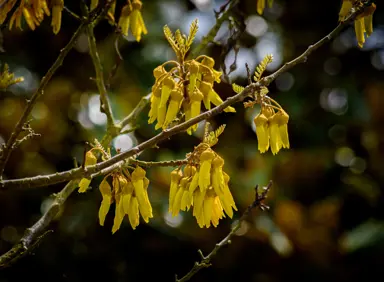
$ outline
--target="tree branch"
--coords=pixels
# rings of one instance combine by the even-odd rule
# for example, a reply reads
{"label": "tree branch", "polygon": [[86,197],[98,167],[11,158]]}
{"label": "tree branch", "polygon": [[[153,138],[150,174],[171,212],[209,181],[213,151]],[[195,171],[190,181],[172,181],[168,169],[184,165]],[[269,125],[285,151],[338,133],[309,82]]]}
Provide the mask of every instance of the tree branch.
{"label": "tree branch", "polygon": [[191,54],[191,57],[195,57],[203,51],[207,46],[210,42],[214,41],[214,39],[220,28],[223,22],[229,18],[231,11],[236,4],[240,1],[238,0],[233,0],[228,3],[222,6],[224,7],[218,12],[220,13],[221,11],[221,16],[217,16],[216,22],[215,24],[208,33],[202,40],[200,44],[195,48]]}
{"label": "tree branch", "polygon": [[61,66],[64,59],[72,48],[73,48],[78,38],[86,26],[86,22],[84,20],[79,26],[65,47],[61,50],[59,55],[56,60],[50,68],[42,79],[39,86],[32,96],[30,100],[27,101],[27,106],[24,111],[21,117],[17,123],[9,138],[6,143],[0,155],[0,180],[2,179],[2,175],[4,171],[5,166],[11,154],[14,149],[14,145],[17,139],[33,108],[38,99],[43,95],[45,88],[52,77],[59,67]]}
{"label": "tree branch", "polygon": [[[50,185],[63,182],[82,177],[88,177],[108,167],[135,155],[146,149],[153,147],[159,143],[178,133],[185,131],[191,126],[203,120],[212,118],[220,113],[226,108],[231,105],[241,101],[246,97],[254,93],[258,92],[261,86],[268,85],[280,75],[300,63],[306,62],[307,56],[333,38],[352,20],[358,15],[363,12],[364,7],[355,10],[344,22],[339,24],[333,31],[317,42],[309,47],[305,52],[292,61],[286,64],[274,73],[264,78],[259,82],[250,84],[241,92],[233,96],[226,99],[222,104],[191,119],[164,131],[131,149],[116,155],[110,159],[99,163],[93,166],[90,166],[85,169],[81,167],[49,175],[38,176],[11,180],[0,180],[0,189],[17,188],[30,188]],[[136,107],[130,115],[119,124],[125,124],[137,117],[140,111],[135,111],[138,109],[142,110],[146,102],[142,101],[147,99],[148,95],[140,100],[141,105]]]}
{"label": "tree branch", "polygon": [[56,195],[54,200],[51,206],[39,220],[31,227],[26,230],[23,237],[21,238],[20,242],[15,245],[6,253],[0,256],[0,269],[5,268],[10,266],[29,253],[41,240],[45,236],[43,232],[57,215],[62,208],[64,203],[69,196],[77,187],[79,181],[70,181],[64,188],[61,192]]}
{"label": "tree branch", "polygon": [[242,224],[253,209],[258,207],[263,210],[270,208],[262,202],[267,198],[267,195],[272,185],[272,181],[270,181],[268,185],[264,187],[262,192],[260,194],[259,191],[258,184],[255,189],[255,199],[252,204],[249,205],[235,225],[234,225],[229,233],[225,238],[215,245],[214,249],[206,256],[204,256],[201,250],[198,250],[199,254],[200,254],[201,258],[200,262],[196,262],[191,270],[184,276],[180,279],[177,278],[177,275],[175,275],[175,282],[184,282],[189,280],[199,271],[204,268],[207,268],[211,266],[211,261],[219,250],[223,247],[231,243],[231,239],[240,228]]}
{"label": "tree branch", "polygon": [[100,111],[106,114],[107,120],[107,131],[111,130],[115,130],[115,128],[113,116],[109,101],[104,79],[103,69],[99,55],[97,49],[96,41],[94,33],[94,26],[95,25],[91,24],[87,26],[87,31],[89,47],[89,52],[93,62],[96,75],[95,79],[100,96]]}

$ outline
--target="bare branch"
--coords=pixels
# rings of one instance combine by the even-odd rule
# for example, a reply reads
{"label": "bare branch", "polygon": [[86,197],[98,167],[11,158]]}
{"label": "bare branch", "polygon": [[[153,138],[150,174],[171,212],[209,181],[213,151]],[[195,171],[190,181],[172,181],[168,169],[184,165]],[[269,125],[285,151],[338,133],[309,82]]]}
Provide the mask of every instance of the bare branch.
{"label": "bare branch", "polygon": [[195,263],[192,269],[184,276],[180,279],[177,278],[177,275],[175,275],[175,282],[184,282],[189,280],[199,271],[204,268],[211,266],[211,261],[219,250],[223,247],[231,243],[231,239],[240,228],[242,224],[250,213],[251,213],[253,209],[258,207],[263,210],[268,209],[268,207],[263,202],[267,197],[267,195],[272,185],[272,181],[270,181],[268,185],[259,193],[258,185],[256,186],[255,191],[255,200],[249,205],[235,225],[234,225],[229,233],[225,238],[215,245],[214,249],[206,256],[204,256],[201,250],[198,250],[199,255],[200,253],[201,260]]}
{"label": "bare branch", "polygon": [[0,269],[5,268],[10,266],[26,255],[38,245],[41,240],[45,237],[46,233],[43,234],[44,231],[49,225],[63,207],[64,203],[69,196],[76,188],[78,184],[78,181],[70,181],[64,188],[61,192],[56,195],[54,200],[51,206],[41,218],[31,227],[26,230],[24,235],[21,239],[20,242],[15,245],[6,253],[0,256]]}
{"label": "bare branch", "polygon": [[89,52],[93,62],[96,75],[95,80],[99,91],[100,97],[100,111],[106,114],[107,120],[107,131],[115,127],[114,122],[112,111],[109,102],[108,96],[107,89],[105,85],[103,69],[99,55],[97,49],[96,40],[94,34],[94,25],[87,25],[87,31],[89,47]]}
{"label": "bare branch", "polygon": [[21,117],[17,123],[9,138],[6,143],[0,156],[0,180],[2,177],[3,172],[6,164],[14,148],[14,145],[18,137],[32,110],[39,97],[42,96],[45,88],[57,69],[61,66],[64,59],[72,48],[73,48],[78,38],[86,26],[86,22],[82,22],[77,29],[70,40],[64,48],[60,52],[59,56],[50,68],[42,79],[39,86],[28,102],[26,107]]}
{"label": "bare branch", "polygon": [[217,16],[215,25],[213,26],[206,36],[202,39],[201,43],[197,46],[191,54],[191,57],[196,57],[196,55],[201,53],[207,46],[210,42],[214,41],[214,39],[220,28],[223,22],[228,19],[232,9],[240,1],[238,0],[232,0],[221,7],[219,13],[222,12],[221,16]]}

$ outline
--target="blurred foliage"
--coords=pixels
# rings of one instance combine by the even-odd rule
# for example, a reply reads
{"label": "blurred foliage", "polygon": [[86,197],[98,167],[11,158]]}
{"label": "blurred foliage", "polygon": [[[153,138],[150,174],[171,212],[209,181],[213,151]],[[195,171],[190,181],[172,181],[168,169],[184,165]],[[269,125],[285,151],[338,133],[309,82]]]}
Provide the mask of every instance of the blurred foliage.
{"label": "blurred foliage", "polygon": [[[384,275],[383,260],[384,199],[383,195],[384,173],[382,162],[384,154],[384,108],[382,71],[384,67],[384,14],[379,4],[373,19],[374,30],[362,49],[358,48],[352,24],[332,42],[325,45],[308,58],[308,62],[279,77],[269,88],[271,97],[276,98],[290,116],[289,126],[291,149],[282,151],[275,157],[270,152],[261,155],[257,150],[257,140],[252,121],[259,109],[244,109],[241,104],[235,105],[237,114],[224,113],[209,121],[215,126],[228,124],[215,149],[226,161],[224,169],[231,177],[230,186],[240,215],[253,198],[255,184],[266,185],[271,178],[274,182],[268,201],[271,211],[258,212],[242,226],[232,244],[217,255],[211,268],[201,271],[194,280],[247,281],[358,281]],[[0,281],[18,281],[26,278],[44,281],[74,281],[107,279],[111,281],[169,280],[188,271],[198,258],[197,248],[207,252],[228,233],[232,221],[224,219],[217,228],[200,229],[189,212],[173,218],[168,214],[168,193],[171,168],[150,168],[146,175],[150,179],[149,196],[153,207],[154,219],[133,231],[126,220],[117,233],[112,236],[111,229],[114,213],[108,214],[104,227],[99,226],[97,215],[101,199],[98,189],[82,194],[74,193],[67,202],[65,208],[52,226],[54,232],[46,237],[34,252],[10,268],[0,272]],[[13,153],[5,170],[6,178],[26,177],[71,169],[74,164],[73,158],[82,163],[85,142],[103,136],[106,118],[100,112],[96,86],[91,77],[95,74],[88,52],[87,38],[84,33],[79,39],[32,112],[31,126],[41,137],[28,140]],[[266,54],[273,54],[274,62],[267,67],[266,75],[302,52],[310,45],[330,32],[337,24],[340,1],[275,0],[271,8],[266,7],[262,17],[258,16],[256,0],[242,0],[237,8],[246,25],[244,33],[239,37],[236,70],[228,76],[239,85],[247,84],[245,61],[253,70]],[[143,95],[149,93],[154,81],[152,73],[153,68],[174,57],[164,37],[162,28],[166,23],[172,30],[179,28],[186,33],[193,18],[198,18],[200,27],[195,44],[199,42],[215,22],[213,7],[217,10],[226,1],[144,1],[142,12],[148,31],[138,44],[131,35],[118,41],[124,61],[108,85],[115,118],[121,119],[131,111]],[[49,21],[43,21],[36,31],[3,29],[1,63],[7,63],[16,76],[25,80],[0,93],[0,143],[7,139],[39,81],[71,36],[79,23],[63,11],[61,31],[53,36]],[[39,218],[51,201],[50,195],[62,188],[62,184],[26,191],[0,191],[0,252],[4,253],[21,237],[25,229]],[[201,124],[194,135],[180,134],[139,155],[142,160],[158,161],[182,158],[200,142],[203,128]],[[111,71],[117,60],[114,44],[116,36],[106,20],[95,31],[105,71]],[[138,121],[140,128],[133,133],[118,137],[114,141],[115,148],[127,149],[155,135],[154,125],[147,125],[148,107]],[[220,44],[210,45],[206,53],[215,59],[218,66],[231,34],[226,23],[215,39]],[[230,84],[222,83],[214,87],[223,99],[234,94]],[[233,50],[224,56],[227,68],[233,63],[235,55]],[[77,1],[66,1],[69,9],[80,14]],[[91,184],[95,189],[102,178],[97,178]]]}

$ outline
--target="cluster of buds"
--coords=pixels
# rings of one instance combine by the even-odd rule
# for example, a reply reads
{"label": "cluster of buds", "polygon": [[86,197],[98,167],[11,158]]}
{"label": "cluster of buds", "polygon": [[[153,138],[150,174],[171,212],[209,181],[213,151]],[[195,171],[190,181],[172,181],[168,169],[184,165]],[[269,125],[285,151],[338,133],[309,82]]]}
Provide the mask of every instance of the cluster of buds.
{"label": "cluster of buds", "polygon": [[[128,30],[131,29],[132,34],[135,38],[137,42],[140,42],[142,34],[147,34],[147,30],[145,25],[141,14],[142,4],[141,0],[127,0],[127,4],[122,8],[118,24],[119,29],[120,27],[122,35],[128,36]],[[114,20],[113,14],[109,12],[108,16]],[[114,9],[114,6],[111,7]]]}
{"label": "cluster of buds", "polygon": [[[148,124],[158,121],[154,129],[166,128],[177,118],[178,113],[183,113],[186,121],[195,117],[200,114],[202,102],[208,111],[211,107],[211,103],[216,106],[222,104],[223,101],[213,88],[214,82],[220,83],[221,72],[214,70],[215,61],[210,57],[203,55],[191,60],[185,60],[185,56],[190,46],[197,31],[197,19],[191,25],[189,36],[183,35],[177,30],[174,36],[167,26],[164,27],[164,33],[171,46],[177,55],[178,61],[169,61],[155,68],[153,72],[155,78],[155,82],[152,88],[151,101],[151,108],[148,115],[149,117]],[[186,131],[190,134],[197,129],[197,125],[193,125]],[[225,112],[235,112],[234,107],[226,107]],[[167,64],[172,66],[168,71],[164,68]]]}
{"label": "cluster of buds", "polygon": [[183,170],[178,168],[171,172],[171,179],[169,199],[169,211],[173,216],[177,216],[180,210],[187,211],[193,206],[193,215],[196,219],[198,224],[201,228],[211,226],[211,224],[216,227],[221,219],[225,217],[224,212],[231,218],[233,217],[233,210],[237,209],[228,185],[230,178],[223,170],[224,160],[210,148],[216,141],[218,135],[222,132],[223,128],[211,135],[207,135],[203,142],[197,146],[193,152],[187,155],[188,163]]}
{"label": "cluster of buds", "polygon": [[[21,0],[18,7],[16,8],[11,17],[9,23],[9,29],[13,29],[12,28],[15,24],[17,28],[22,29],[22,15],[31,30],[35,30],[36,26],[39,26],[43,20],[45,15],[50,16],[51,14],[50,10],[48,6],[47,0]],[[50,4],[52,11],[52,23],[51,23],[54,33],[57,34],[61,27],[61,17],[62,11],[64,7],[64,0],[51,0]],[[0,24],[4,24],[3,23],[7,17],[7,15],[13,8],[18,1],[11,0],[1,4],[0,9]]]}
{"label": "cluster of buds", "polygon": [[[120,227],[126,214],[133,229],[135,229],[139,224],[139,213],[147,224],[149,222],[149,218],[153,217],[151,205],[148,196],[147,189],[150,181],[145,177],[146,173],[141,167],[137,166],[131,174],[127,170],[123,169],[122,171],[112,173],[106,176],[102,181],[99,187],[102,197],[103,197],[99,211],[99,222],[101,226],[104,226],[104,221],[112,203],[115,202],[115,212],[114,223],[112,229],[112,233],[115,233]],[[112,177],[112,188],[108,181],[108,177]]]}
{"label": "cluster of buds", "polygon": [[[369,35],[370,36],[373,31],[373,26],[372,22],[373,18],[373,14],[376,9],[376,5],[373,3],[371,3],[370,6],[364,8],[363,12],[357,16],[354,22],[355,32],[359,48],[362,48],[365,41],[365,33],[368,39]],[[341,9],[339,13],[339,21],[344,21],[351,11],[353,7],[357,7],[365,4],[360,0],[343,0]]]}

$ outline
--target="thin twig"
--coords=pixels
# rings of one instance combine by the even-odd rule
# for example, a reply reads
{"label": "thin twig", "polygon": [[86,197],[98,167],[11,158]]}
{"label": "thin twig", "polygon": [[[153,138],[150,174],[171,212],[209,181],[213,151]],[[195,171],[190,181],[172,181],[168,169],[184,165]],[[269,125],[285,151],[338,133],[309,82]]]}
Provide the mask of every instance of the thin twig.
{"label": "thin twig", "polygon": [[113,116],[108,97],[107,89],[105,85],[103,69],[99,55],[97,49],[96,41],[94,33],[94,26],[92,25],[87,26],[87,31],[89,46],[89,52],[93,62],[96,75],[95,80],[99,91],[100,97],[100,111],[106,114],[107,120],[107,131],[115,127],[114,122]]}
{"label": "thin twig", "polygon": [[232,228],[228,235],[218,243],[217,243],[212,251],[206,256],[204,256],[201,250],[198,250],[199,255],[200,253],[201,260],[195,263],[192,269],[185,275],[180,279],[177,278],[177,275],[175,275],[175,282],[184,282],[189,280],[199,271],[204,268],[211,266],[211,261],[219,250],[223,247],[231,243],[231,239],[240,228],[242,224],[250,213],[251,213],[253,209],[258,207],[263,210],[268,209],[268,207],[263,202],[267,197],[267,195],[272,185],[272,181],[270,181],[268,185],[264,187],[262,192],[259,194],[258,184],[255,189],[255,200],[249,205],[235,225]]}
{"label": "thin twig", "polygon": [[221,16],[218,16],[215,24],[208,33],[202,40],[200,44],[195,48],[191,54],[192,59],[193,58],[197,56],[199,54],[206,48],[209,43],[213,41],[221,26],[223,22],[229,18],[231,11],[235,5],[240,1],[238,0],[233,0],[229,2],[229,6],[228,3],[224,6],[226,7],[228,5],[228,7],[223,9]]}
{"label": "thin twig", "polygon": [[57,69],[61,66],[64,59],[72,48],[73,48],[78,38],[86,26],[86,22],[82,22],[69,41],[65,47],[61,50],[59,55],[56,60],[50,68],[42,79],[39,86],[32,96],[30,100],[27,101],[27,106],[24,111],[21,117],[15,127],[6,143],[0,156],[0,180],[2,179],[2,175],[4,171],[5,166],[11,154],[14,149],[14,145],[35,104],[40,96],[42,96],[45,88]]}
{"label": "thin twig", "polygon": [[152,161],[145,161],[134,159],[130,159],[129,162],[131,164],[140,165],[138,166],[147,167],[175,167],[183,165],[188,164],[188,160],[186,159],[179,160],[161,161],[156,161],[158,162]]}
{"label": "thin twig", "polygon": [[147,95],[141,98],[141,99],[132,112],[119,123],[118,126],[123,129],[127,124],[133,124],[134,122],[142,111],[147,105],[149,103],[150,99],[152,93],[151,93]]}
{"label": "thin twig", "polygon": [[42,239],[41,235],[51,222],[56,216],[62,208],[63,204],[69,196],[76,188],[78,184],[78,181],[70,181],[64,188],[61,192],[56,195],[54,200],[52,204],[48,210],[44,214],[34,225],[26,230],[24,235],[21,239],[20,242],[15,245],[6,253],[0,256],[0,269],[10,266],[29,253]]}

